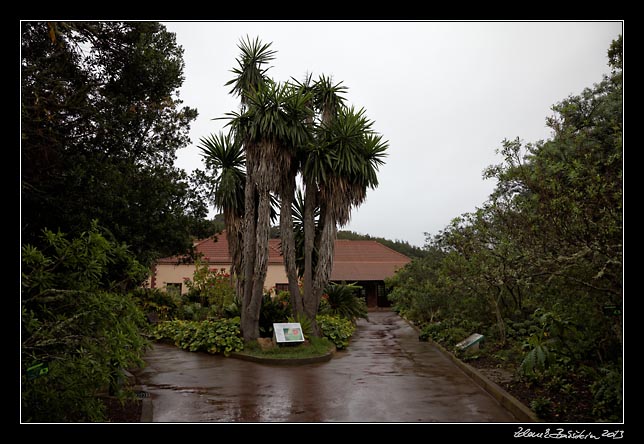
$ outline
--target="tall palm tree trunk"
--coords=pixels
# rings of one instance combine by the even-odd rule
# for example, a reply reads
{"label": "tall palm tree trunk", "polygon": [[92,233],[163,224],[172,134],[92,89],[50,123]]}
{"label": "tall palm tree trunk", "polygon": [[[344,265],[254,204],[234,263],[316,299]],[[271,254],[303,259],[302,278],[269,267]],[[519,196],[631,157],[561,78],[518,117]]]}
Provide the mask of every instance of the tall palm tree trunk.
{"label": "tall palm tree trunk", "polygon": [[305,315],[314,322],[317,312],[311,312],[313,293],[313,252],[315,241],[315,224],[314,215],[315,213],[317,192],[315,182],[309,179],[305,185],[304,212],[304,264],[303,285],[304,295],[303,299]]}
{"label": "tall palm tree trunk", "polygon": [[247,175],[245,193],[244,236],[242,261],[243,269],[243,278],[240,287],[243,292],[241,295],[241,328],[243,337],[245,341],[250,341],[258,338],[258,322],[255,322],[254,309],[251,305],[253,290],[253,276],[255,265],[256,214],[256,189],[252,173],[252,169],[247,167]]}
{"label": "tall palm tree trunk", "polygon": [[259,336],[259,319],[266,275],[268,266],[268,254],[269,252],[268,243],[270,227],[270,193],[267,188],[259,189],[259,202],[257,212],[257,221],[255,233],[255,249],[254,253],[255,257],[252,282],[247,284],[252,288],[251,298],[249,302],[247,310],[249,317],[253,323],[253,330],[249,340],[256,340]]}
{"label": "tall palm tree trunk", "polygon": [[226,229],[226,235],[229,248],[229,252],[231,256],[231,284],[236,281],[237,289],[237,295],[241,298],[243,294],[242,261],[242,255],[243,243],[242,236],[243,228],[242,226],[243,220],[230,209],[224,209],[224,218]]}
{"label": "tall palm tree trunk", "polygon": [[298,284],[295,241],[292,212],[292,208],[295,191],[295,174],[291,174],[283,185],[283,192],[281,197],[280,220],[280,233],[282,254],[284,258],[285,270],[287,275],[291,304],[294,316],[301,316],[304,312],[303,303]]}
{"label": "tall palm tree trunk", "polygon": [[[316,245],[318,252],[318,257],[312,284],[312,293],[310,298],[306,300],[305,310],[307,316],[311,313],[315,314],[318,310],[321,297],[325,288],[327,285],[332,271],[335,240],[337,229],[333,212],[330,208],[321,208],[320,219],[320,231],[318,241]],[[313,322],[313,329],[316,335],[320,335],[320,331],[317,323]]]}

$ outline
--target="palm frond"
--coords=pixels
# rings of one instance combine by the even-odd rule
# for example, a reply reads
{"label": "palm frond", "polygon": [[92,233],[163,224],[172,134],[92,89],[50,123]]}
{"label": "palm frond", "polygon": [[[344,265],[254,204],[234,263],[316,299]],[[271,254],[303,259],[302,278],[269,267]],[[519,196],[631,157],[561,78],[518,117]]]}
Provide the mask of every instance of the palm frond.
{"label": "palm frond", "polygon": [[262,43],[258,37],[251,41],[249,35],[241,39],[238,47],[242,54],[236,59],[238,66],[230,71],[236,76],[226,83],[225,86],[234,85],[230,93],[241,96],[243,103],[247,95],[256,89],[267,80],[266,74],[270,67],[264,68],[264,65],[275,59],[276,51],[270,49],[271,43]]}
{"label": "palm frond", "polygon": [[231,134],[224,135],[220,133],[201,138],[198,146],[205,160],[207,167],[213,169],[216,175],[215,179],[214,200],[215,205],[225,211],[231,211],[235,214],[242,215],[244,206],[245,168],[245,157],[243,148]]}

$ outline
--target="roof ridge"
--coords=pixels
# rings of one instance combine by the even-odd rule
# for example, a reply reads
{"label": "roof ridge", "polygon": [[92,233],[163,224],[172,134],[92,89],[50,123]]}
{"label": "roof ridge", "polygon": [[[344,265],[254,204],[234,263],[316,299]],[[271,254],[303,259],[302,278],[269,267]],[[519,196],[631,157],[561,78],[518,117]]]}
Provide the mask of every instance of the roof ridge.
{"label": "roof ridge", "polygon": [[407,259],[412,259],[406,255],[395,250],[377,241],[373,241],[379,243],[380,245],[398,255],[403,257]]}
{"label": "roof ridge", "polygon": [[358,239],[354,240],[350,239],[336,239],[336,243],[337,241],[356,242],[375,243],[392,252],[406,259],[411,259],[410,257],[391,248],[377,240],[373,239]]}

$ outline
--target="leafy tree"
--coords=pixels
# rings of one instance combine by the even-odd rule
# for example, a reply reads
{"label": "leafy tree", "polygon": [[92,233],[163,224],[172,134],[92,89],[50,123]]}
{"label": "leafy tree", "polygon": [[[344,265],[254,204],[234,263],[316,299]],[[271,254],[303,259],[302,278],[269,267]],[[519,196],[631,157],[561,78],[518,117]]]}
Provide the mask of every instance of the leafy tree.
{"label": "leafy tree", "polygon": [[123,377],[122,370],[142,364],[142,356],[146,342],[138,332],[144,325],[144,316],[126,291],[138,286],[147,273],[147,269],[135,260],[125,245],[109,240],[94,222],[90,229],[74,239],[68,239],[64,234],[44,231],[43,250],[27,244],[22,247],[22,324],[21,347],[22,393],[22,420],[47,422],[98,421],[104,420],[104,407],[98,395],[117,384]]}
{"label": "leafy tree", "polygon": [[174,35],[157,22],[22,22],[21,27],[22,232],[23,241],[38,245],[43,227],[78,234],[96,218],[118,239],[127,243],[140,261],[147,264],[157,257],[185,250],[190,243],[190,231],[195,231],[207,212],[201,196],[195,192],[186,173],[173,167],[176,150],[187,145],[189,124],[197,115],[196,110],[182,106],[177,92],[183,81],[183,50],[176,43]]}
{"label": "leafy tree", "polygon": [[500,347],[525,349],[525,355],[514,365],[533,383],[553,388],[563,377],[580,379],[590,374],[593,408],[585,414],[611,420],[621,417],[621,380],[623,280],[623,141],[622,37],[612,43],[608,53],[611,72],[601,82],[553,106],[554,115],[545,120],[553,133],[549,140],[526,144],[519,139],[505,140],[500,151],[504,159],[502,164],[489,167],[483,174],[498,181],[495,190],[481,208],[456,218],[439,234],[428,238],[429,249],[440,253],[415,260],[401,271],[392,282],[397,285],[391,295],[395,307],[421,323],[430,323],[428,331],[443,328],[434,322],[440,320],[443,326],[457,320],[467,320],[489,328],[485,335]]}

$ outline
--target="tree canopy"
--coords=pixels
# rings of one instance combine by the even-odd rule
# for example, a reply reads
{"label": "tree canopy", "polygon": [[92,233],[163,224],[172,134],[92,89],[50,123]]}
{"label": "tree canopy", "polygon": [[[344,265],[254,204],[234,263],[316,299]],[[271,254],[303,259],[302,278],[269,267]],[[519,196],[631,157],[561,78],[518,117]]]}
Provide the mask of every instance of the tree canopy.
{"label": "tree canopy", "polygon": [[189,246],[190,232],[200,232],[207,212],[205,201],[184,171],[174,167],[175,152],[189,143],[188,133],[190,122],[196,118],[197,110],[182,106],[177,92],[183,81],[183,50],[162,24],[151,22],[22,22],[21,27],[22,241],[39,245],[43,228],[71,233],[81,233],[96,219],[119,240],[128,244],[138,259],[147,264],[157,257],[183,251]]}
{"label": "tree canopy", "polygon": [[[474,328],[484,330],[488,338],[502,348],[518,347],[523,358],[518,367],[521,375],[541,387],[554,387],[556,378],[566,378],[590,388],[593,405],[580,418],[617,420],[621,414],[621,384],[623,281],[623,132],[622,37],[612,43],[608,53],[611,75],[577,95],[572,95],[552,107],[554,114],[545,121],[553,131],[550,140],[526,143],[517,138],[503,141],[500,151],[505,161],[487,169],[484,175],[497,181],[496,188],[480,209],[457,217],[436,236],[427,236],[429,255],[408,265],[391,282],[395,287],[391,296],[395,306],[435,333],[444,328],[458,328],[461,335]],[[576,397],[569,394],[556,394],[575,403],[580,393]]]}

